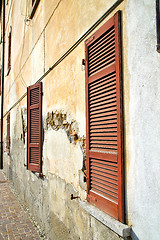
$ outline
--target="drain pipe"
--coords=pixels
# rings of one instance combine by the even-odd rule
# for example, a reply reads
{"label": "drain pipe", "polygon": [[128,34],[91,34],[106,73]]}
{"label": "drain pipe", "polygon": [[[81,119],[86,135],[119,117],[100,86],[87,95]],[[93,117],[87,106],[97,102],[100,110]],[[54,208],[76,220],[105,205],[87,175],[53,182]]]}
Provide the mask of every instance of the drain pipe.
{"label": "drain pipe", "polygon": [[2,43],[2,70],[1,87],[1,147],[0,152],[1,150],[0,165],[0,169],[3,169],[3,109],[4,93],[4,62],[5,46],[5,0],[3,0],[2,6],[3,8],[3,28],[2,32],[3,30]]}

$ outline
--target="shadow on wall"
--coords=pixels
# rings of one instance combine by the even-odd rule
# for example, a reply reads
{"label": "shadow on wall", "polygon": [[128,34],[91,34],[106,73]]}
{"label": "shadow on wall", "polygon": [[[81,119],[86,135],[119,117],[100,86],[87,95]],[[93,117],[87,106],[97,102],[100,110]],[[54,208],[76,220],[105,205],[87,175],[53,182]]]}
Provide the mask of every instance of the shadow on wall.
{"label": "shadow on wall", "polygon": [[135,240],[139,240],[139,239],[133,230],[131,230],[131,239]]}

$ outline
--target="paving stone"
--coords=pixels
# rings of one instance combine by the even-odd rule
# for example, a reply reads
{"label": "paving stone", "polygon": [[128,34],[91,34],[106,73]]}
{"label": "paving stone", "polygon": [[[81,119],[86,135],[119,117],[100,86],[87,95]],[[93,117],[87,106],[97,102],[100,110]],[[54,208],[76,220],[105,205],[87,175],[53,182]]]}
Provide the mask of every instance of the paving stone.
{"label": "paving stone", "polygon": [[14,195],[11,190],[9,184],[9,182],[5,181],[4,177],[1,171],[0,172],[0,240],[5,240],[3,239],[12,240],[19,240],[28,239],[26,240],[33,239],[41,239],[37,230],[30,220],[28,216],[24,211]]}

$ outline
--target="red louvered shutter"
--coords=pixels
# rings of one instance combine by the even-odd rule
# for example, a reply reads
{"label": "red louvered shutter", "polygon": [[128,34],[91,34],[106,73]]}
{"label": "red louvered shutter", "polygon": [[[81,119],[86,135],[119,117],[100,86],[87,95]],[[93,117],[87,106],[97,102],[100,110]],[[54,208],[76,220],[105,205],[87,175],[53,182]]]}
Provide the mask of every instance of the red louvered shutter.
{"label": "red louvered shutter", "polygon": [[86,98],[87,132],[86,134],[87,138],[87,197],[88,201],[120,221],[124,222],[124,195],[123,170],[122,125],[122,101],[121,66],[121,47],[120,24],[120,12],[117,12],[113,17],[85,42],[86,64]]}
{"label": "red louvered shutter", "polygon": [[8,73],[7,73],[8,75],[11,69],[11,26],[10,29],[8,40]]}
{"label": "red louvered shutter", "polygon": [[27,98],[28,108],[27,106],[28,112],[28,170],[29,170],[41,173],[42,172],[41,161],[41,152],[42,124],[42,83],[38,83],[27,88]]}
{"label": "red louvered shutter", "polygon": [[6,150],[9,154],[10,150],[10,113],[8,113],[7,118],[7,139]]}
{"label": "red louvered shutter", "polygon": [[2,81],[2,69],[0,69],[0,96],[1,94],[1,87],[2,83],[1,85]]}

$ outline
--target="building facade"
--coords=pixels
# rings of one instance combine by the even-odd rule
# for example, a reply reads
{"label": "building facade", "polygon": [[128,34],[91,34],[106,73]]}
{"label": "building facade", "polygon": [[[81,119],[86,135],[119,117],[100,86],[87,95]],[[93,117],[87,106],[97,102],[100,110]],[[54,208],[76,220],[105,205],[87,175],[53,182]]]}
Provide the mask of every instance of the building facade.
{"label": "building facade", "polygon": [[122,0],[87,0],[51,0],[7,0],[5,4],[5,38],[3,42],[3,6],[1,2],[1,47],[5,43],[4,63],[1,58],[1,64],[4,71],[4,78],[3,97],[1,101],[3,105],[3,163],[4,173],[13,183],[21,199],[31,212],[49,239],[110,239],[159,240],[160,231],[159,226],[160,211],[159,200],[160,185],[159,174],[160,169],[159,158],[159,136],[160,132],[159,121],[160,110],[158,104],[160,98],[159,94],[160,56],[156,49],[157,39],[156,12],[156,1]]}

